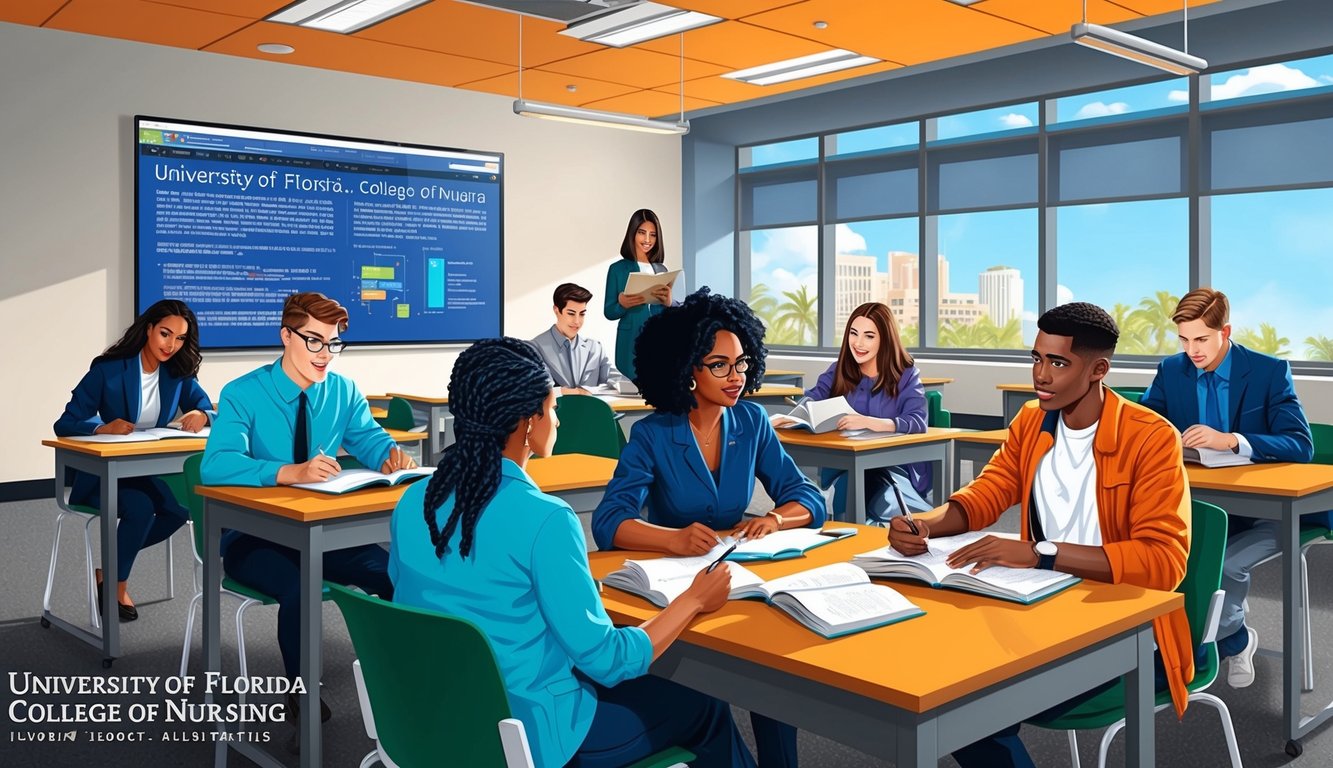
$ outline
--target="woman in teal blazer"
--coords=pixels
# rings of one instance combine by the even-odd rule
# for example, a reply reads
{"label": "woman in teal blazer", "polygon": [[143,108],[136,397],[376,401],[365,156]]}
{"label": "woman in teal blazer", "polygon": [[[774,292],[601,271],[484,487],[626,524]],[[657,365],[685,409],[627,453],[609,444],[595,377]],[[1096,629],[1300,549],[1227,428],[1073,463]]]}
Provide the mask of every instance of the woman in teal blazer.
{"label": "woman in teal blazer", "polygon": [[[392,516],[389,570],[396,602],[459,616],[476,623],[489,638],[502,671],[512,712],[524,724],[537,767],[611,768],[631,764],[667,745],[680,745],[697,754],[692,767],[751,768],[755,762],[737,731],[727,704],[647,673],[649,666],[696,616],[723,606],[730,588],[728,569],[700,572],[689,589],[654,618],[638,627],[615,628],[607,615],[590,572],[581,525],[567,503],[543,493],[524,471],[529,455],[549,456],[556,438],[555,396],[541,358],[531,345],[508,337],[478,342],[457,357],[448,389],[458,440],[447,448],[431,481],[414,485],[404,493]],[[424,653],[423,663],[459,663]]]}
{"label": "woman in teal blazer", "polygon": [[[185,303],[174,300],[162,300],[149,307],[125,332],[121,338],[93,361],[88,371],[72,392],[71,400],[53,427],[57,436],[84,436],[96,434],[128,434],[136,429],[163,427],[177,419],[185,431],[196,432],[208,425],[214,413],[211,401],[195,379],[201,362],[196,317]],[[123,478],[118,484],[119,524],[117,530],[119,616],[122,621],[133,621],[139,616],[127,589],[127,581],[138,551],[169,538],[185,521],[189,514],[162,480],[156,477]],[[97,477],[73,470],[70,503],[101,509],[100,488]],[[98,590],[102,589],[98,571]]]}
{"label": "woman in teal blazer", "polygon": [[620,251],[622,259],[609,266],[604,297],[604,313],[607,320],[618,321],[615,354],[615,366],[622,375],[632,380],[637,380],[634,356],[634,343],[645,322],[671,303],[671,288],[665,286],[657,288],[648,295],[623,293],[630,275],[638,272],[649,271],[661,273],[666,271],[660,223],[655,213],[647,209],[639,209],[631,216]]}
{"label": "woman in teal blazer", "polygon": [[[782,446],[762,407],[739,399],[745,392],[757,389],[762,381],[766,349],[763,344],[764,328],[747,305],[739,300],[713,295],[705,287],[646,323],[636,342],[639,389],[656,412],[636,423],[591,524],[598,547],[658,551],[682,556],[705,554],[718,542],[721,530],[732,529],[756,539],[783,528],[820,527],[825,519],[825,501],[816,486],[800,472]],[[797,765],[796,729],[752,712],[760,765],[766,768]],[[757,477],[777,506],[769,514],[742,522]],[[640,517],[646,501],[647,519]]]}

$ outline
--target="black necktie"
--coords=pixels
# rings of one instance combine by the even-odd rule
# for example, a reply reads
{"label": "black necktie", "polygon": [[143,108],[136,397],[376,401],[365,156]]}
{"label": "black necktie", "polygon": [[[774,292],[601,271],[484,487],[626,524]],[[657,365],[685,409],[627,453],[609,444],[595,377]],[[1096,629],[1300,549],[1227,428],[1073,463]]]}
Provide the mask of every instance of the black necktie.
{"label": "black necktie", "polygon": [[302,392],[299,397],[295,422],[293,455],[295,464],[305,463],[309,458],[308,443],[307,410],[308,399],[306,393]]}

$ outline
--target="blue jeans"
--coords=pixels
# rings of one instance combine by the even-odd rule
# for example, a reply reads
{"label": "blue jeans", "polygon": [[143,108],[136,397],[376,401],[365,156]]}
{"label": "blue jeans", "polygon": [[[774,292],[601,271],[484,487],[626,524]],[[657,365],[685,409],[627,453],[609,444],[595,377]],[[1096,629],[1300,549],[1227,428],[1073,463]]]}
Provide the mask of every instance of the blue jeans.
{"label": "blue jeans", "polygon": [[[886,524],[893,517],[902,514],[888,477],[891,471],[905,502],[912,512],[929,511],[934,507],[922,497],[912,484],[908,475],[901,467],[869,469],[865,474],[865,489],[866,521],[870,524]],[[820,471],[820,487],[827,489],[831,485],[835,488],[833,504],[834,516],[838,515],[846,509],[847,471],[823,467]]]}
{"label": "blue jeans", "polygon": [[[117,547],[117,581],[127,581],[137,555],[142,549],[166,540],[186,522],[189,510],[182,506],[164,482],[155,477],[133,477],[119,480],[117,495],[119,524],[116,531]],[[91,475],[78,471],[71,489],[70,503],[102,509],[99,482]]]}
{"label": "blue jeans", "polygon": [[[286,676],[294,681],[300,674],[299,636],[301,606],[299,556],[297,551],[253,536],[242,535],[229,545],[223,559],[225,574],[241,583],[272,596],[279,604],[278,641]],[[378,545],[363,545],[356,547],[325,552],[323,556],[323,571],[325,580],[358,587],[387,601],[392,601],[393,587],[387,573],[388,553]],[[309,688],[315,681],[305,681]]]}
{"label": "blue jeans", "polygon": [[692,768],[754,768],[755,762],[737,730],[729,707],[726,703],[661,678],[644,676],[625,681],[609,689],[593,683],[598,701],[591,727],[582,744],[568,764],[568,768],[620,768],[668,747],[679,746],[696,753],[697,759],[689,762]]}

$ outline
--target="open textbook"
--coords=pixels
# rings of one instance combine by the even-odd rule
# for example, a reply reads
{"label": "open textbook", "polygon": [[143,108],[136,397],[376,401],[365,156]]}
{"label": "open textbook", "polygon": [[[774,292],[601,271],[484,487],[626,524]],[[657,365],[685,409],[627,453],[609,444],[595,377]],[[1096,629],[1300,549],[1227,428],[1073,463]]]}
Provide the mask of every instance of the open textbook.
{"label": "open textbook", "polygon": [[872,576],[916,579],[937,587],[947,587],[1026,604],[1038,601],[1081,581],[1078,577],[1057,571],[1038,569],[1019,569],[997,566],[989,567],[976,574],[970,574],[973,564],[961,569],[953,569],[946,565],[948,555],[988,535],[984,532],[975,531],[955,536],[928,539],[929,552],[914,557],[901,554],[890,546],[855,555],[852,562]]}
{"label": "open textbook", "polygon": [[1198,448],[1183,448],[1183,461],[1199,464],[1208,467],[1220,467],[1248,465],[1253,463],[1251,459],[1229,450],[1219,450],[1202,447]]}
{"label": "open textbook", "polygon": [[[636,294],[643,294],[658,286],[671,286],[682,271],[674,270],[661,273],[652,274],[639,272],[629,274],[623,293],[631,295]],[[650,301],[654,301],[650,296]]]}
{"label": "open textbook", "polygon": [[825,433],[835,430],[841,417],[855,412],[843,396],[821,400],[803,399],[789,414],[778,414],[770,417],[770,420],[776,423],[783,419],[792,420],[795,424],[781,424],[779,428],[796,429],[804,429],[817,433]]}
{"label": "open textbook", "polygon": [[332,494],[340,494],[367,487],[378,485],[390,486],[409,483],[424,477],[428,477],[434,473],[436,467],[418,467],[409,469],[402,469],[389,474],[384,474],[374,470],[361,468],[344,469],[324,482],[295,484],[292,487]]}
{"label": "open textbook", "polygon": [[[854,534],[856,529],[842,528],[826,532],[810,528],[794,528],[773,532],[759,539],[741,541],[727,559],[734,561],[779,560],[794,558],[801,556],[808,550]],[[728,536],[709,554],[716,559],[734,540]]]}
{"label": "open textbook", "polygon": [[128,434],[97,434],[81,436],[69,436],[65,439],[85,442],[106,443],[119,443],[142,442],[180,438],[207,438],[210,432],[210,427],[206,426],[197,432],[190,432],[169,426],[142,430],[137,429]]}
{"label": "open textbook", "polygon": [[[922,610],[893,589],[883,585],[872,584],[864,571],[848,563],[828,565],[766,582],[751,571],[733,562],[726,562],[733,578],[729,599],[760,598],[783,610],[803,625],[827,638],[831,638],[889,624],[924,614]],[[713,561],[709,555],[694,557],[625,561],[625,567],[608,575],[602,583],[646,598],[660,607],[665,607],[688,588],[697,573]]]}

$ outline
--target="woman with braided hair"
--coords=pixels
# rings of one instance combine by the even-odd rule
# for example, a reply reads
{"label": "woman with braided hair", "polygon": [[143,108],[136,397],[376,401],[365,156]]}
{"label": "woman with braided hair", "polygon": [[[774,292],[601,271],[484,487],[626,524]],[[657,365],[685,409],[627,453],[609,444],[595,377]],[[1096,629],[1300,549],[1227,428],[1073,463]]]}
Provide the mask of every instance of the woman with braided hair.
{"label": "woman with braided hair", "polygon": [[694,766],[754,766],[754,760],[738,734],[726,704],[647,673],[649,664],[669,646],[695,617],[723,606],[731,586],[726,568],[698,574],[688,591],[640,627],[615,628],[606,614],[589,570],[582,527],[567,503],[542,493],[525,471],[529,455],[549,456],[556,440],[555,394],[540,355],[529,343],[506,337],[479,341],[458,356],[448,388],[457,441],[446,449],[431,481],[408,488],[392,515],[389,570],[397,602],[466,618],[479,626],[490,640],[504,678],[513,715],[524,723],[536,766],[595,768],[627,765],[673,744],[695,752]]}

